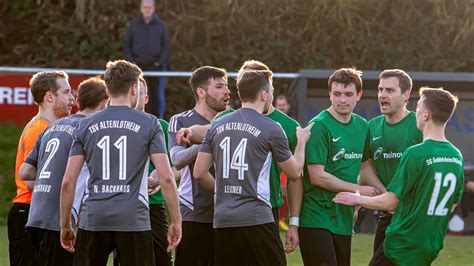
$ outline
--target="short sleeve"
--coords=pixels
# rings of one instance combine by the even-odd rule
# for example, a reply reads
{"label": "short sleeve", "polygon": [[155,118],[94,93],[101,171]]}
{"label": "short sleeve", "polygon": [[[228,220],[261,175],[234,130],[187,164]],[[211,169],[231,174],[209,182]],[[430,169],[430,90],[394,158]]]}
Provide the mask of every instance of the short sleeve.
{"label": "short sleeve", "polygon": [[84,144],[82,137],[83,139],[83,132],[82,128],[79,123],[77,127],[74,129],[73,134],[73,142],[70,149],[69,156],[82,155],[84,155],[84,147],[83,142]]}
{"label": "short sleeve", "polygon": [[23,139],[22,147],[23,149],[24,158],[26,158],[34,147],[39,137],[47,127],[48,126],[31,126],[25,133],[22,139]]}
{"label": "short sleeve", "polygon": [[168,145],[169,150],[176,146],[180,146],[186,148],[186,145],[181,145],[177,143],[176,138],[176,134],[182,127],[183,129],[183,125],[179,115],[175,115],[170,119],[170,123],[167,131]]}
{"label": "short sleeve", "polygon": [[320,122],[316,122],[311,130],[311,134],[309,139],[306,145],[305,156],[307,164],[316,164],[325,165],[327,160],[328,154],[328,133],[324,125]]}
{"label": "short sleeve", "polygon": [[[168,147],[169,142],[168,141],[168,134],[167,134],[169,126],[168,122],[165,121],[160,119],[159,122],[161,126],[164,133],[165,145],[165,147]],[[168,156],[170,164],[171,164],[171,160],[170,155],[168,152]]]}
{"label": "short sleeve", "polygon": [[415,164],[419,164],[419,159],[418,162],[410,152],[411,151],[406,151],[403,155],[401,159],[400,163],[391,181],[387,187],[387,190],[396,194],[399,199],[404,197],[407,193],[411,191],[415,184],[418,179],[420,168]]}
{"label": "short sleeve", "polygon": [[275,123],[275,125],[270,133],[269,138],[270,147],[272,152],[273,158],[278,162],[283,162],[289,159],[292,155],[291,151],[288,144],[288,140],[281,126],[280,125]]}
{"label": "short sleeve", "polygon": [[167,152],[163,130],[160,124],[157,119],[153,117],[150,141],[149,150],[149,154],[152,154],[163,153],[167,154]]}
{"label": "short sleeve", "polygon": [[292,152],[294,152],[297,144],[297,140],[296,133],[297,127],[301,126],[300,125],[299,123],[295,121],[295,123],[291,130],[289,134],[287,134],[289,145],[290,148]]}
{"label": "short sleeve", "polygon": [[212,154],[212,145],[211,147],[212,139],[212,133],[214,132],[215,128],[214,126],[210,126],[212,127],[208,130],[207,131],[202,144],[201,144],[199,152],[203,152]]}
{"label": "short sleeve", "polygon": [[37,163],[38,159],[39,151],[41,145],[41,141],[43,134],[43,132],[38,138],[35,144],[35,145],[29,154],[25,159],[25,162],[35,167],[37,167]]}
{"label": "short sleeve", "polygon": [[464,190],[464,185],[465,187],[464,180],[464,166],[461,172],[460,176],[458,179],[458,184],[456,189],[457,189],[454,196],[454,204],[458,204],[461,201]]}

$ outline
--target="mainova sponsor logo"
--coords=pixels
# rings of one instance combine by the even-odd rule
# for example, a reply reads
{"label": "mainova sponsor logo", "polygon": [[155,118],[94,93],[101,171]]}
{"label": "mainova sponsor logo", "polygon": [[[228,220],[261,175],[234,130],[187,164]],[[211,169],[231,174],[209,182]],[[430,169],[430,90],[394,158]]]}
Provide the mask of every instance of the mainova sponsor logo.
{"label": "mainova sponsor logo", "polygon": [[346,152],[344,148],[341,148],[333,157],[333,161],[337,161],[343,158],[347,160],[357,159],[361,159],[363,154],[361,153],[353,153],[355,152],[347,153],[346,155]]}

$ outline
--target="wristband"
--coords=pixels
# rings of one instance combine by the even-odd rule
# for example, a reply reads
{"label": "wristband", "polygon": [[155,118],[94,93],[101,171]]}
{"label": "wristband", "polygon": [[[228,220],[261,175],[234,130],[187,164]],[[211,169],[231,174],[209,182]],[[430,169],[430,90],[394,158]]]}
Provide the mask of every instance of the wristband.
{"label": "wristband", "polygon": [[299,227],[299,217],[290,217],[290,221],[289,225],[293,225],[297,227]]}

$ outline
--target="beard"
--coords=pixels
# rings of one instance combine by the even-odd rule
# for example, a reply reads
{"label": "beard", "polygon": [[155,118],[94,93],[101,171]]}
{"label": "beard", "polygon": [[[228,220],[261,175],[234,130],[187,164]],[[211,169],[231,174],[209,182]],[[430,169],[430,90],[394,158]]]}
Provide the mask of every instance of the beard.
{"label": "beard", "polygon": [[206,95],[205,101],[207,105],[213,109],[213,110],[217,112],[221,112],[225,110],[226,108],[225,104],[224,104],[220,101],[215,98],[212,97],[208,95]]}

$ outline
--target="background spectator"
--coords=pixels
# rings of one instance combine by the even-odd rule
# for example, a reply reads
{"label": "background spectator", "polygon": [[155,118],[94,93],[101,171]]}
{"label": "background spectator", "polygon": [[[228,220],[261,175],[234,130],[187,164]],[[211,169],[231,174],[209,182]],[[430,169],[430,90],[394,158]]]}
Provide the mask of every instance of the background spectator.
{"label": "background spectator", "polygon": [[286,96],[282,94],[276,98],[276,100],[275,107],[284,113],[288,115],[290,108],[291,107]]}
{"label": "background spectator", "polygon": [[[155,4],[154,0],[142,0],[140,7],[141,15],[129,23],[124,40],[124,58],[129,61],[135,63],[144,71],[167,71],[168,69],[171,48],[169,34],[165,24],[158,16],[155,12]],[[147,107],[147,112],[151,113],[158,117],[163,118],[165,110],[165,90],[167,81],[167,77],[145,77],[150,89],[150,103]]]}

